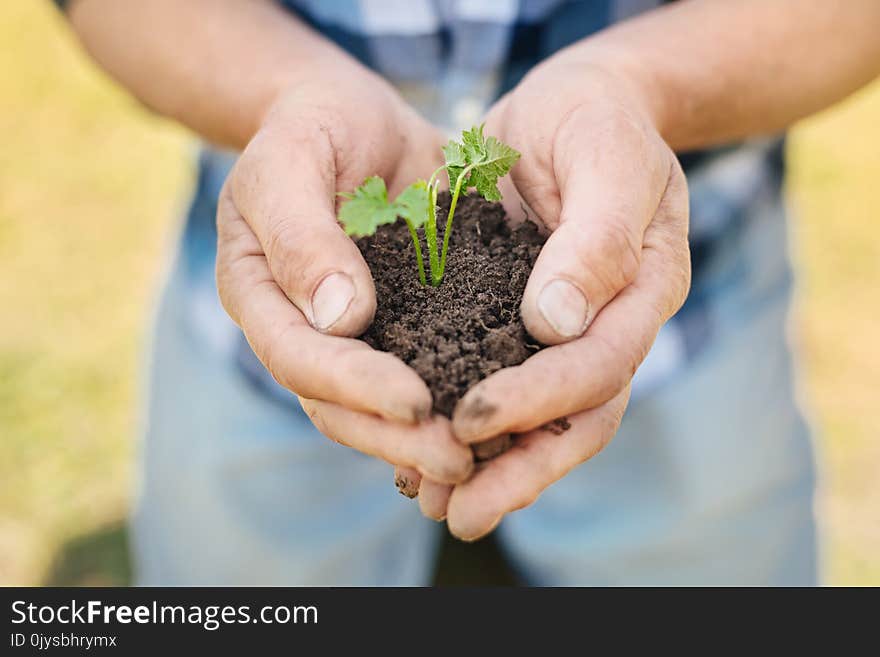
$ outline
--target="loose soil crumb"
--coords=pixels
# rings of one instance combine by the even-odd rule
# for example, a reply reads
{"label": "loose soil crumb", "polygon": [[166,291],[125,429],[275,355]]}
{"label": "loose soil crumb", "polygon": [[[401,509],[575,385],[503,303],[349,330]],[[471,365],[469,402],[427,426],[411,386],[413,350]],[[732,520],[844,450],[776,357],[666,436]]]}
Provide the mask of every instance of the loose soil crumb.
{"label": "loose soil crumb", "polygon": [[543,429],[555,435],[560,435],[570,429],[571,425],[567,418],[563,417],[554,420],[542,426]]}

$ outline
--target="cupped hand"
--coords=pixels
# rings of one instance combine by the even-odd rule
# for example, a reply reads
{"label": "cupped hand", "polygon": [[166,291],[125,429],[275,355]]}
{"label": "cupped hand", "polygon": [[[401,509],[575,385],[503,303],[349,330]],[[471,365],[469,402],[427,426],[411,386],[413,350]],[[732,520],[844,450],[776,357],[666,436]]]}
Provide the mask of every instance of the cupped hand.
{"label": "cupped hand", "polygon": [[439,162],[442,137],[403,102],[388,84],[364,69],[342,67],[313,77],[315,82],[301,81],[281,95],[236,163],[220,195],[217,219],[218,231],[217,283],[224,308],[241,328],[259,359],[279,383],[295,393],[319,430],[333,440],[447,483],[463,481],[472,471],[471,450],[453,437],[448,419],[430,418],[431,394],[419,376],[395,356],[375,351],[356,338],[371,323],[377,303],[371,275],[356,246],[336,222],[337,193],[354,189],[370,174],[385,178],[393,195],[418,176],[427,177]]}
{"label": "cupped hand", "polygon": [[[518,434],[511,450],[480,466],[471,479],[455,487],[422,481],[420,494],[422,511],[434,518],[446,517],[451,532],[470,541],[490,532],[506,513],[530,505],[546,487],[601,450],[615,434],[628,400],[631,379],[648,352],[661,326],[680,308],[690,285],[687,182],[676,158],[653,125],[638,96],[623,80],[589,65],[567,62],[563,56],[539,66],[489,112],[486,131],[523,153],[510,176],[516,193],[550,234],[528,281],[521,307],[523,321],[533,337],[550,346],[516,367],[500,370],[471,389],[457,405],[453,419],[454,434],[464,443],[477,443],[505,433]],[[561,433],[541,428],[560,416],[568,419],[571,428]],[[507,207],[517,208],[518,198]]]}

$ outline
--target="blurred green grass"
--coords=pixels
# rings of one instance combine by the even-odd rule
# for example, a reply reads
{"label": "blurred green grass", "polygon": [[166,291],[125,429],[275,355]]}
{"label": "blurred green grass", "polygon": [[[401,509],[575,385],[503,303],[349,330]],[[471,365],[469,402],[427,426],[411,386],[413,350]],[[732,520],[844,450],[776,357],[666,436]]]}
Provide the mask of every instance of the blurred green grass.
{"label": "blurred green grass", "polygon": [[[0,435],[0,584],[115,584],[128,580],[123,520],[129,502],[138,408],[139,365],[153,294],[191,177],[191,138],[180,128],[151,116],[89,64],[49,2],[0,2],[0,136]],[[789,192],[794,211],[795,254],[800,276],[794,335],[802,351],[803,391],[818,430],[825,477],[819,506],[825,534],[826,581],[835,584],[880,584],[880,371],[880,303],[880,83],[842,105],[797,127],[791,138]]]}

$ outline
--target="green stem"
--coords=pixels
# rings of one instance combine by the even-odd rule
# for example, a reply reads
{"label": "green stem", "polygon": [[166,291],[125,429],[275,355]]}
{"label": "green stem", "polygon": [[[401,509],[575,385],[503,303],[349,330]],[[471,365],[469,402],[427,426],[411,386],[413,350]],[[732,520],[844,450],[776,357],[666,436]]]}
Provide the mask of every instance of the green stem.
{"label": "green stem", "polygon": [[426,240],[429,253],[429,262],[431,274],[431,282],[432,286],[437,286],[442,278],[442,270],[440,266],[439,255],[439,250],[437,244],[436,198],[436,184],[428,188],[429,200],[429,214],[425,228]]}
{"label": "green stem", "polygon": [[409,220],[405,220],[414,244],[417,262],[420,283],[423,285],[427,285],[420,243],[416,230]]}
{"label": "green stem", "polygon": [[439,251],[437,247],[436,197],[436,178],[440,171],[446,169],[446,165],[444,164],[433,172],[427,184],[429,197],[429,215],[425,226],[426,240],[428,246],[429,256],[429,262],[431,273],[431,282],[432,286],[438,286],[442,278],[442,273],[439,260]]}
{"label": "green stem", "polygon": [[449,240],[452,228],[454,215],[463,182],[475,165],[473,164],[464,169],[458,177],[455,186],[451,199],[450,206],[445,228],[439,276],[438,285],[442,278],[445,270]]}
{"label": "green stem", "polygon": [[431,189],[436,178],[440,171],[446,169],[447,165],[445,164],[437,168],[432,174],[427,184],[428,188]]}

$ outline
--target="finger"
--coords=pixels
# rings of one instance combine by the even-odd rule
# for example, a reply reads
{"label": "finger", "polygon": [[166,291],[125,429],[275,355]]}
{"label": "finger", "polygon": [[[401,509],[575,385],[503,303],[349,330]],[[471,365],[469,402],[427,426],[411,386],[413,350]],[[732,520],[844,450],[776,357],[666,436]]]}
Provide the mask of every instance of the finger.
{"label": "finger", "polygon": [[676,210],[674,200],[664,201],[655,222],[646,232],[642,264],[637,279],[602,310],[584,336],[574,341],[548,348],[538,352],[519,366],[500,370],[471,388],[456,406],[453,417],[454,435],[464,442],[478,442],[504,433],[529,431],[554,419],[597,406],[609,400],[627,385],[649,350],[661,326],[676,312],[686,297],[690,282],[690,263],[684,234],[688,224],[667,220]]}
{"label": "finger", "polygon": [[217,283],[221,300],[228,314],[242,329],[256,355],[277,381],[287,389],[306,397],[331,401],[353,409],[404,422],[416,422],[430,415],[432,400],[430,392],[420,377],[392,354],[374,351],[360,340],[322,335],[310,327],[301,313],[287,298],[275,282],[256,237],[225,196],[221,196],[218,223]]}
{"label": "finger", "polygon": [[471,541],[478,539],[490,532],[499,524],[504,515],[532,504],[547,487],[564,476],[578,465],[591,458],[605,447],[617,431],[629,397],[629,386],[603,406],[571,416],[569,429],[562,433],[539,429],[518,437],[510,450],[478,469],[471,478],[453,489],[447,507],[447,523],[451,532],[462,540]]}
{"label": "finger", "polygon": [[421,475],[415,468],[399,466],[396,466],[394,475],[395,485],[401,494],[411,499],[416,497],[419,493],[421,479]]}
{"label": "finger", "polygon": [[[606,125],[587,125],[596,119],[583,111],[573,113],[557,133],[553,146],[553,170],[560,194],[561,206],[557,224],[549,217],[550,226],[555,229],[541,250],[523,295],[521,314],[527,329],[536,339],[546,344],[558,344],[579,337],[602,308],[636,277],[640,265],[644,232],[657,210],[667,186],[674,158],[660,138],[623,114],[607,119]],[[526,188],[533,196],[537,190],[534,186]]]}
{"label": "finger", "polygon": [[258,134],[240,157],[230,178],[230,197],[257,237],[267,258],[272,276],[287,296],[300,310],[314,328],[333,335],[355,336],[367,329],[375,313],[375,292],[371,274],[357,247],[336,222],[335,213],[336,174],[335,167],[335,152],[325,131],[316,124],[307,128],[292,125],[287,132],[277,130]]}
{"label": "finger", "polygon": [[419,492],[419,504],[421,512],[427,517],[440,522],[446,518],[448,501],[453,489],[453,486],[428,479],[422,479]]}
{"label": "finger", "polygon": [[416,425],[407,425],[387,421],[372,415],[357,412],[329,402],[301,398],[301,404],[319,431],[330,439],[386,461],[394,465],[417,469],[422,474],[442,483],[454,484],[466,479],[474,468],[470,449],[456,440],[452,435],[449,421],[440,415]]}

